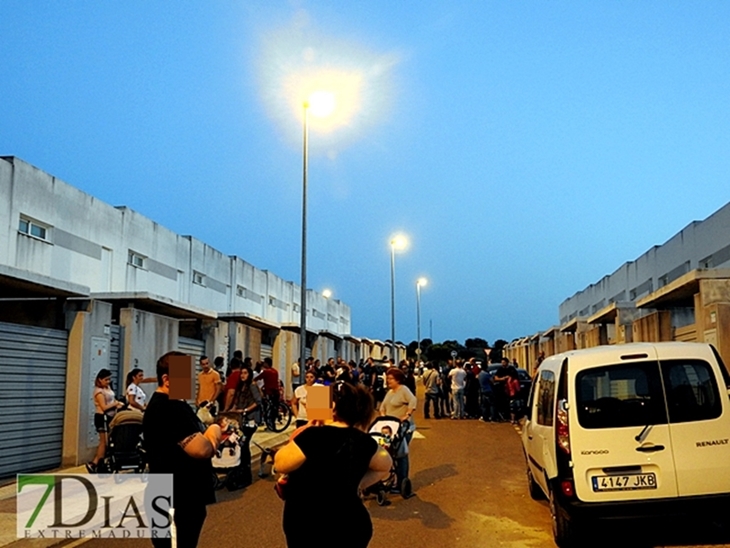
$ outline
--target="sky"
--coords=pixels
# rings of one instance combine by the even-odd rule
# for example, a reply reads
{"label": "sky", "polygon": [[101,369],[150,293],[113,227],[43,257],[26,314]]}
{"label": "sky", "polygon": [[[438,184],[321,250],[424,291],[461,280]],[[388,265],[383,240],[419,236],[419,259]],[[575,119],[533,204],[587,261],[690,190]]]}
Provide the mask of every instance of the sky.
{"label": "sky", "polygon": [[374,0],[367,2],[301,1],[120,2],[3,0],[0,21],[0,155],[14,155],[112,205],[125,205],[180,234],[190,234],[219,250],[298,283],[300,277],[303,140],[303,102],[309,92],[332,85],[337,107],[330,118],[309,117],[308,215],[308,287],[320,291],[326,288],[351,307],[353,335],[390,339],[390,241],[395,233],[407,234],[409,246],[395,256],[396,338],[407,343],[416,338],[416,279],[429,279],[421,294],[421,334],[435,340],[480,338],[512,340],[557,325],[559,303],[674,235],[692,221],[706,218],[730,200],[730,2],[644,1],[538,2]]}

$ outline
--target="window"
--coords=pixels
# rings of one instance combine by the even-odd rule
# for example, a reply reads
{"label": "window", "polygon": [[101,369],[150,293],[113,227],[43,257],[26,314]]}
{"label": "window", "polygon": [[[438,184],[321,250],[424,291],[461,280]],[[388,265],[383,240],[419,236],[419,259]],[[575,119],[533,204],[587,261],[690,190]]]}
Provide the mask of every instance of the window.
{"label": "window", "polygon": [[553,426],[554,410],[553,403],[555,391],[555,377],[553,371],[543,371],[540,375],[539,380],[537,398],[537,423],[544,426]]}
{"label": "window", "polygon": [[133,266],[139,268],[145,268],[146,257],[136,252],[129,250],[128,263]]}
{"label": "window", "polygon": [[205,277],[202,273],[195,271],[193,273],[193,283],[199,285],[204,286],[205,284]]}
{"label": "window", "polygon": [[48,240],[48,227],[36,221],[34,221],[24,217],[20,217],[18,230],[20,233],[44,240]]}
{"label": "window", "polygon": [[585,428],[591,429],[645,426],[649,424],[666,424],[667,420],[658,366],[657,362],[644,362],[641,363],[612,365],[590,369],[581,372],[576,376],[577,410],[579,423]]}
{"label": "window", "polygon": [[242,286],[241,285],[237,285],[236,291],[236,295],[239,297],[245,298],[246,294],[246,289]]}
{"label": "window", "polygon": [[662,362],[662,370],[665,387],[670,423],[678,423],[713,419],[719,417],[722,411],[719,393],[710,365],[702,361],[684,360],[682,361]]}

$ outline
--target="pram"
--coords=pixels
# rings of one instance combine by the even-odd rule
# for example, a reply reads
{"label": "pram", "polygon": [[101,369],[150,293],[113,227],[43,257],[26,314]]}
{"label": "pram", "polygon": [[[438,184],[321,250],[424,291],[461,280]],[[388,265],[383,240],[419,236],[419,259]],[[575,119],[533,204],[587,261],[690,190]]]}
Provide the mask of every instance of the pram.
{"label": "pram", "polygon": [[215,489],[225,487],[230,491],[248,486],[252,482],[250,467],[250,462],[244,462],[244,456],[243,445],[245,441],[244,434],[241,428],[241,415],[237,413],[220,413],[217,420],[221,426],[222,434],[222,440],[215,454],[211,460],[213,468]]}
{"label": "pram", "polygon": [[409,423],[392,416],[380,416],[370,426],[369,433],[379,444],[387,450],[393,460],[393,464],[387,478],[365,489],[362,494],[375,494],[378,505],[382,506],[388,504],[387,495],[392,489],[399,488],[402,498],[409,498],[412,493],[412,485],[409,478],[404,478],[398,487],[395,470],[395,458],[404,456],[403,449],[406,435],[410,427]]}
{"label": "pram", "polygon": [[125,471],[132,471],[138,473],[144,472],[146,465],[146,454],[143,447],[142,425],[143,419],[143,413],[135,409],[126,409],[116,413],[109,424],[108,442],[104,459],[103,469],[109,473],[117,473]]}

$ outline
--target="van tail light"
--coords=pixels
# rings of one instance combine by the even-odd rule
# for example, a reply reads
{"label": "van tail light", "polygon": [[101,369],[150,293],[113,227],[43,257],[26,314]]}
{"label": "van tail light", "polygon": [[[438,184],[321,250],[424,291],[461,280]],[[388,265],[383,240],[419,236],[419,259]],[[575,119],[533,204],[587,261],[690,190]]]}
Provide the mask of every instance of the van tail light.
{"label": "van tail light", "polygon": [[575,493],[574,486],[572,480],[562,480],[560,486],[561,484],[561,490],[563,495],[570,498],[574,497]]}
{"label": "van tail light", "polygon": [[557,402],[557,410],[556,414],[557,422],[556,434],[557,438],[557,445],[568,455],[570,455],[570,443],[569,432],[568,411],[567,400],[562,399]]}

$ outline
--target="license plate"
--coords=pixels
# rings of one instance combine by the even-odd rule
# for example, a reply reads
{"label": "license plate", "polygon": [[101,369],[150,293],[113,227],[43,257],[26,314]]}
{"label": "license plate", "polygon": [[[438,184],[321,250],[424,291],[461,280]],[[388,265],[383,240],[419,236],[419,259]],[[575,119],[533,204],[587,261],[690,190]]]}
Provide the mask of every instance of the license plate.
{"label": "license plate", "polygon": [[657,489],[657,483],[655,473],[646,473],[642,474],[613,475],[601,476],[592,476],[592,484],[594,492],[605,491],[637,490],[646,489]]}

